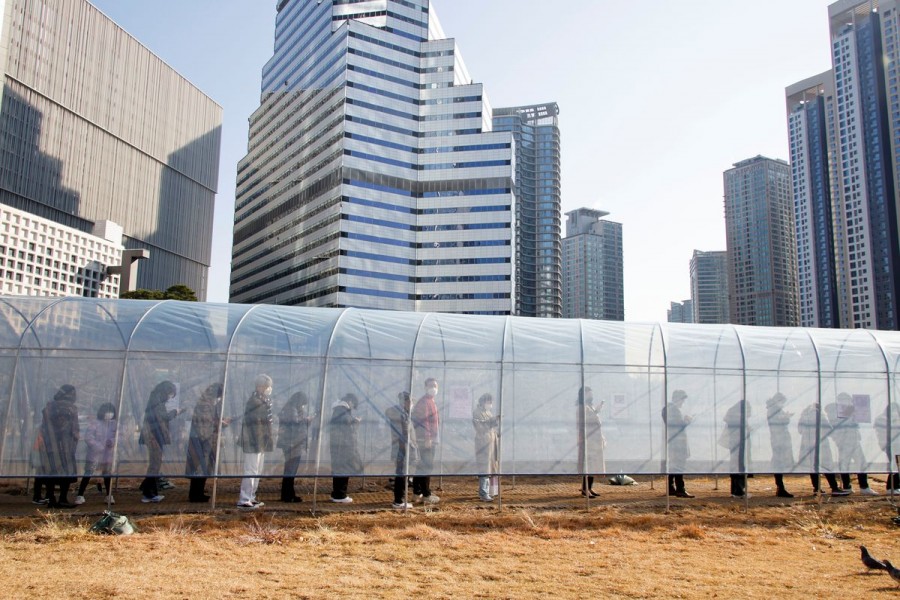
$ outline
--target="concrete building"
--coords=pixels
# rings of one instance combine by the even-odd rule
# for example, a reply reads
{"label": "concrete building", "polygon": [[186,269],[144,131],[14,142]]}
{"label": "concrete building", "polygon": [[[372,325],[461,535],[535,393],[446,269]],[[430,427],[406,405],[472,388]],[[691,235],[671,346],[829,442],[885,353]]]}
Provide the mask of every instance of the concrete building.
{"label": "concrete building", "polygon": [[693,314],[694,310],[692,301],[688,299],[681,302],[670,302],[670,307],[667,311],[667,322],[672,323],[694,323]]}
{"label": "concrete building", "polygon": [[729,315],[731,323],[746,325],[773,326],[795,326],[799,323],[796,249],[790,167],[786,161],[758,156],[737,163],[724,173],[726,235],[729,269]]}
{"label": "concrete building", "polygon": [[85,0],[29,0],[2,3],[2,42],[0,46],[3,92],[0,108],[0,203],[88,234],[102,221],[113,221],[123,227],[125,248],[149,250],[151,257],[141,266],[138,288],[164,289],[175,284],[186,284],[205,299],[210,258],[222,115],[220,107]]}
{"label": "concrete building", "polygon": [[694,250],[690,263],[691,302],[693,309],[693,323],[718,324],[729,323],[729,308],[728,255],[726,251],[706,251]]}
{"label": "concrete building", "polygon": [[0,295],[57,296],[80,296],[100,298],[118,298],[120,275],[110,275],[108,268],[120,266],[122,258],[122,228],[111,222],[97,223],[96,236],[4,205],[0,205]]}
{"label": "concrete building", "polygon": [[230,299],[236,302],[510,315],[515,309],[514,151],[511,132],[492,132],[492,111],[481,84],[473,83],[454,40],[445,36],[428,0],[373,0],[358,4],[331,0],[279,0],[277,10],[273,58],[263,67],[260,108],[251,116],[248,151],[238,168]]}
{"label": "concrete building", "polygon": [[516,247],[516,283],[517,315],[551,318],[559,318],[562,313],[561,234],[561,159],[558,120],[559,108],[556,103],[494,109],[493,124],[495,131],[512,131],[515,143]]}
{"label": "concrete building", "polygon": [[622,224],[601,219],[609,212],[586,208],[581,208],[567,213],[566,236],[562,241],[563,259],[563,318],[582,318],[624,321],[624,281]]}

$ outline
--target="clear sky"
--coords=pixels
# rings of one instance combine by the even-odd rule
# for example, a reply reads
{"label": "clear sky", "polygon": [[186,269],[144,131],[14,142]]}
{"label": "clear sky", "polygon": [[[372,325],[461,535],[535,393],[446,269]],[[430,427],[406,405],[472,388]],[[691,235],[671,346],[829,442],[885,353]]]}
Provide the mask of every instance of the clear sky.
{"label": "clear sky", "polygon": [[[473,79],[483,84],[493,107],[552,102],[559,103],[563,162],[563,213],[584,206],[609,211],[608,219],[623,223],[625,264],[625,316],[628,321],[664,321],[669,302],[689,298],[689,262],[693,250],[725,250],[722,173],[735,162],[758,155],[788,159],[784,87],[830,68],[827,0],[645,0],[641,1],[579,0],[434,0],[433,5],[447,35],[455,38]],[[247,150],[247,118],[259,105],[260,70],[272,53],[276,0],[91,0],[95,5],[224,108],[222,148],[208,300],[227,303],[236,166]]]}

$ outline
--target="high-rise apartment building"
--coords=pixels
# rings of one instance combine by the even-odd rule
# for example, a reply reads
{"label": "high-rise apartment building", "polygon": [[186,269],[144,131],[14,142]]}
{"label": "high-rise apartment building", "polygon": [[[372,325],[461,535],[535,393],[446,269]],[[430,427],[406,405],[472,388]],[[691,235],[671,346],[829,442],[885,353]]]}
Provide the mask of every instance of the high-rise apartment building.
{"label": "high-rise apartment building", "polygon": [[693,323],[693,302],[690,300],[685,300],[682,302],[670,302],[670,307],[667,311],[667,322],[672,323]]}
{"label": "high-rise apartment building", "polygon": [[797,267],[790,165],[785,161],[758,156],[737,163],[724,173],[726,236],[729,267],[728,274],[729,286],[730,322],[737,324],[767,326],[797,326],[799,322],[797,299]]}
{"label": "high-rise apartment building", "polygon": [[831,44],[832,70],[788,87],[786,93],[796,216],[802,325],[899,329],[898,300],[900,296],[900,236],[898,232],[898,198],[900,170],[900,98],[896,92],[900,73],[900,9],[896,0],[841,0],[828,7]]}
{"label": "high-rise apartment building", "polygon": [[559,107],[554,103],[494,109],[493,127],[495,131],[512,131],[515,143],[516,246],[517,252],[516,273],[516,315],[556,318],[562,315],[561,232],[561,172],[560,133],[558,125]]}
{"label": "high-rise apartment building", "polygon": [[622,224],[602,219],[610,213],[584,207],[567,213],[566,236],[562,241],[563,265],[563,317],[624,321],[624,285]]}
{"label": "high-rise apartment building", "polygon": [[515,308],[514,150],[511,132],[492,132],[492,112],[481,85],[473,83],[453,40],[445,36],[428,0],[280,0],[277,4],[274,55],[262,70],[261,106],[250,118],[248,153],[238,166],[230,298],[233,302],[331,306],[509,315]]}
{"label": "high-rise apartment building", "polygon": [[693,309],[693,323],[718,324],[729,323],[728,268],[728,255],[726,251],[706,251],[694,250],[690,263],[691,300]]}
{"label": "high-rise apartment building", "polygon": [[827,150],[833,146],[834,126],[835,108],[832,71],[828,71],[788,87],[786,91],[792,184],[797,251],[800,326],[836,328],[840,323],[835,262],[833,218],[831,190],[834,183],[831,178],[836,166],[829,163],[836,157]]}
{"label": "high-rise apartment building", "polygon": [[124,248],[149,251],[150,258],[141,265],[137,287],[163,290],[175,284],[186,284],[205,299],[211,251],[214,203],[217,183],[222,112],[220,107],[85,0],[29,0],[0,3],[3,41],[0,45],[3,92],[0,108],[0,203],[89,234],[99,222],[112,221],[124,228]]}

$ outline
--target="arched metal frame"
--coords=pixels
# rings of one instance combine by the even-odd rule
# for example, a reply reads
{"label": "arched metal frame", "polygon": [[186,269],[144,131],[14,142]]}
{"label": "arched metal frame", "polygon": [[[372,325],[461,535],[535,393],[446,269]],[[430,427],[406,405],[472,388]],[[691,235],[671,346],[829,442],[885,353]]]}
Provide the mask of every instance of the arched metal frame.
{"label": "arched metal frame", "polygon": [[[8,444],[9,434],[23,423],[36,423],[40,410],[64,381],[41,366],[43,361],[67,361],[61,371],[78,372],[78,360],[90,360],[94,352],[121,366],[120,372],[97,374],[117,383],[118,398],[108,398],[122,414],[130,383],[156,380],[152,370],[131,380],[130,369],[152,369],[155,351],[167,365],[178,363],[178,352],[216,352],[203,366],[207,373],[219,373],[232,406],[242,406],[248,391],[231,383],[237,360],[262,369],[268,359],[264,346],[249,358],[235,349],[251,324],[266,318],[268,328],[284,330],[285,348],[272,348],[271,360],[293,374],[291,363],[305,341],[325,351],[313,358],[318,370],[307,378],[319,398],[310,397],[310,409],[317,407],[318,432],[309,449],[312,472],[300,476],[331,477],[329,455],[323,450],[329,406],[336,394],[332,366],[341,365],[340,375],[366,394],[372,406],[383,406],[390,386],[402,385],[415,400],[424,368],[438,374],[443,390],[447,381],[489,388],[496,396],[500,419],[500,475],[532,474],[587,475],[574,456],[574,415],[566,401],[573,385],[611,393],[602,383],[629,387],[630,419],[619,425],[607,456],[607,471],[669,475],[668,426],[657,414],[674,390],[671,377],[682,377],[699,389],[712,381],[712,389],[697,395],[701,402],[711,402],[705,430],[693,434],[699,449],[688,473],[723,473],[716,443],[721,425],[718,420],[719,376],[726,371],[725,396],[740,393],[741,423],[738,475],[773,472],[765,460],[749,460],[749,394],[759,392],[749,373],[763,373],[779,388],[800,385],[803,396],[819,403],[815,433],[820,445],[825,438],[821,417],[826,391],[840,386],[861,399],[860,431],[866,458],[866,471],[895,473],[897,467],[890,459],[894,430],[892,401],[897,389],[892,382],[900,363],[900,333],[727,326],[578,322],[518,318],[367,311],[357,309],[318,309],[72,298],[45,300],[5,297],[0,302],[7,319],[0,319],[0,356],[13,365],[0,382],[0,477],[26,477],[34,474],[31,456],[22,455],[23,444]],[[441,405],[441,433],[455,436],[456,446],[440,446],[434,475],[477,475],[472,457],[466,458],[464,406]],[[161,349],[135,349],[134,341],[170,310],[196,322],[193,331],[206,336],[205,347]],[[365,469],[358,476],[393,476],[396,465],[385,459],[384,425],[373,418],[364,432]],[[693,344],[709,343],[710,363],[686,365],[683,350],[674,376],[671,362],[673,351],[694,335]],[[117,436],[113,449],[114,476],[143,477],[138,454],[123,462],[122,436]],[[401,321],[411,334],[401,344],[408,354],[384,353],[384,341],[375,337]],[[94,319],[101,327],[115,327],[117,340],[78,340],[81,319]],[[749,363],[748,353],[762,335],[779,355],[774,367]],[[213,478],[241,476],[223,466],[224,435],[218,435]],[[887,414],[886,454],[880,447],[871,416]],[[342,338],[339,356],[334,346],[350,321],[360,332],[359,348]],[[495,345],[469,353],[465,331],[489,333],[477,343]],[[46,347],[51,327],[68,328],[69,335],[56,337],[72,346]],[[808,355],[787,342],[801,330],[810,343]],[[307,322],[311,332],[287,333],[288,323]],[[269,459],[262,477],[278,477],[278,461]],[[553,352],[568,345],[573,362],[562,362]],[[123,312],[135,319],[129,334],[117,319]],[[615,450],[628,437],[638,440],[637,456],[634,449]],[[796,364],[783,373],[782,358],[793,351]],[[518,419],[526,420],[529,439],[517,434]],[[816,445],[813,474],[821,470],[820,446]],[[602,342],[616,346],[606,355],[596,353]],[[199,377],[185,393],[186,401],[200,384]],[[162,475],[183,475],[170,464]],[[539,444],[547,444],[546,453],[530,452]],[[815,377],[815,391],[801,385]],[[414,474],[416,465],[407,463],[406,474]],[[22,367],[27,341],[28,370]],[[135,351],[142,353],[138,363],[130,360]],[[214,310],[219,321],[205,319]],[[446,423],[444,417],[455,417],[456,424]],[[719,351],[729,346],[729,359]],[[316,319],[326,310],[332,317]],[[81,407],[83,419],[92,412]],[[397,379],[398,368],[408,374]],[[654,385],[661,373],[661,389]],[[616,417],[607,407],[606,418]],[[824,366],[823,352],[831,362]],[[538,333],[523,337],[532,328]]]}

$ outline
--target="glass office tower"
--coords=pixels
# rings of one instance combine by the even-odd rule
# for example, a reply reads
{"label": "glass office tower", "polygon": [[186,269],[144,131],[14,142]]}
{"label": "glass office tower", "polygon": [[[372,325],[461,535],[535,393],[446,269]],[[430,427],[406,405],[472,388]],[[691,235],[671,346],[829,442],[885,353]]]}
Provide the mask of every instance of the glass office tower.
{"label": "glass office tower", "polygon": [[517,235],[516,292],[517,304],[516,315],[557,318],[562,315],[561,232],[561,174],[560,133],[558,125],[559,108],[555,102],[545,104],[495,109],[493,122],[495,131],[512,131],[516,146],[516,209]]}
{"label": "glass office tower", "polygon": [[446,38],[427,0],[373,0],[361,3],[336,0],[281,0],[277,6],[274,54],[262,71],[261,107],[251,116],[247,156],[239,163],[238,170],[230,297],[235,302],[511,315],[514,309],[514,149],[510,132],[492,132],[492,113],[481,85],[472,82],[453,39]]}
{"label": "glass office tower", "polygon": [[0,2],[2,21],[0,61],[3,77],[2,103],[0,107],[0,203],[90,234],[98,223],[113,221],[124,229],[124,248],[149,251],[138,272],[137,288],[161,289],[182,283],[194,289],[200,299],[205,299],[211,253],[214,204],[217,185],[223,109],[86,0],[30,0],[26,2]]}

